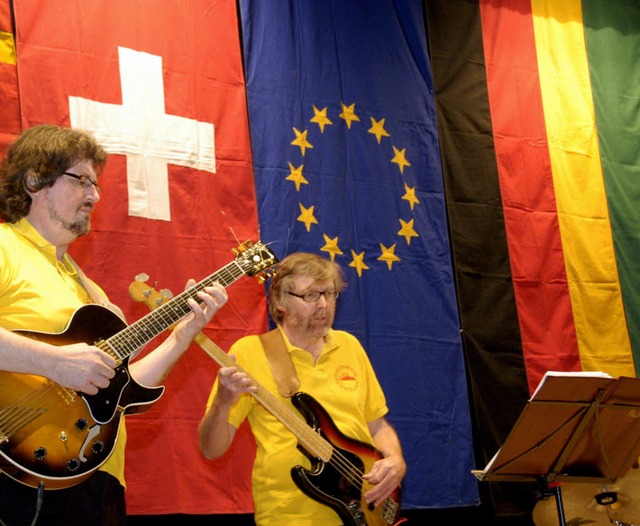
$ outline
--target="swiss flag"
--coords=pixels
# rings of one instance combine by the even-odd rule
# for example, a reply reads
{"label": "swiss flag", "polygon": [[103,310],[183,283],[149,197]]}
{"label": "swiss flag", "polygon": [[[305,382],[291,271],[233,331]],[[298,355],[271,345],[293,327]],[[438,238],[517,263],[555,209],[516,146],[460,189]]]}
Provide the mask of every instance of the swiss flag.
{"label": "swiss flag", "polygon": [[[142,0],[134,2],[127,0],[69,0],[63,3],[26,0],[14,3],[17,41],[17,61],[23,128],[46,122],[90,129],[111,154],[100,183],[104,190],[94,218],[92,233],[72,246],[72,254],[90,277],[97,281],[133,323],[150,311],[146,305],[131,300],[128,289],[138,274],[147,273],[150,286],[180,293],[189,277],[201,281],[235,259],[232,250],[245,240],[258,241],[258,225],[236,7],[235,0]],[[254,511],[249,487],[254,445],[246,428],[242,428],[231,454],[213,463],[202,460],[197,447],[197,429],[218,365],[194,344],[166,379],[167,393],[146,413],[125,418],[129,437],[127,452],[127,504],[129,514],[207,513],[244,513]],[[224,350],[240,337],[267,329],[265,290],[258,280],[245,276],[227,289],[231,299],[204,332]]]}

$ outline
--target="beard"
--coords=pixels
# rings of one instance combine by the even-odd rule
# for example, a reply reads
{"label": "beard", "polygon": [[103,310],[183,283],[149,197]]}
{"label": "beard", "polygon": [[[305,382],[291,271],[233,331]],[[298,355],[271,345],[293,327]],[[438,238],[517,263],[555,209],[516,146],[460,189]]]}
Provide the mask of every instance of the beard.
{"label": "beard", "polygon": [[89,233],[91,226],[90,220],[88,217],[86,220],[67,223],[63,223],[64,228],[65,228],[70,232],[80,237],[85,235]]}
{"label": "beard", "polygon": [[[83,219],[75,221],[65,221],[57,211],[53,202],[53,201],[47,198],[47,207],[49,219],[56,223],[64,229],[78,237],[88,234],[91,228],[90,216]],[[83,204],[83,206],[90,206],[92,209],[92,205]]]}
{"label": "beard", "polygon": [[304,335],[319,338],[326,336],[333,324],[335,313],[334,309],[328,308],[322,312],[318,312],[308,316],[303,316],[295,311],[290,313],[290,316],[288,321],[291,326],[294,327]]}

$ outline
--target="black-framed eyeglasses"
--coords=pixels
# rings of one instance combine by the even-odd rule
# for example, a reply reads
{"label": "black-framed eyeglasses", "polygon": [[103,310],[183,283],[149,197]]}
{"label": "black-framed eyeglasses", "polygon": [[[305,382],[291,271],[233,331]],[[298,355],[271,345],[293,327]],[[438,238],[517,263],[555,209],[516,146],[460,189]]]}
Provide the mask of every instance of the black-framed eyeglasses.
{"label": "black-framed eyeglasses", "polygon": [[326,291],[308,291],[302,294],[298,294],[290,291],[287,291],[289,295],[303,299],[305,302],[312,303],[319,301],[320,297],[324,295],[325,299],[328,301],[335,301],[339,296],[339,292],[335,290],[328,290]]}
{"label": "black-framed eyeglasses", "polygon": [[77,180],[81,186],[85,189],[89,189],[93,187],[99,195],[101,192],[101,188],[98,183],[94,181],[88,176],[83,174],[81,175],[68,172],[63,172],[63,174],[73,178]]}

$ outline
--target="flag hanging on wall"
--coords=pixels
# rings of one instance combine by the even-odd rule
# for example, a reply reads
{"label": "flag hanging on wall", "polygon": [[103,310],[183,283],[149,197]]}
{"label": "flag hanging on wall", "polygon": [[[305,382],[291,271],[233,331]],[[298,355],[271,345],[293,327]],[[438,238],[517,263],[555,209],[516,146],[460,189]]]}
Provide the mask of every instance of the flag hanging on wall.
{"label": "flag hanging on wall", "polygon": [[[71,247],[74,256],[89,276],[96,280],[126,313],[130,322],[143,317],[150,309],[128,297],[129,286],[141,272],[150,276],[149,285],[179,294],[190,277],[201,281],[235,259],[232,250],[245,240],[257,241],[258,231],[236,6],[233,0],[156,1],[152,0],[67,1],[63,5],[46,1],[28,0],[14,2],[23,127],[48,122],[90,129],[111,155],[100,181],[103,191],[90,235]],[[200,349],[193,345],[166,379],[166,394],[146,413],[126,418],[128,437],[126,467],[128,514],[191,513],[251,513],[253,508],[249,485],[254,446],[249,432],[239,432],[240,439],[229,456],[214,462],[205,462],[197,448],[197,428],[218,366]],[[267,329],[264,286],[247,276],[228,288],[229,300],[207,329],[207,334],[224,349],[241,336]]]}
{"label": "flag hanging on wall", "polygon": [[403,508],[450,507],[477,504],[477,487],[471,472],[473,460],[464,366],[450,254],[430,66],[427,55],[421,1],[388,1],[365,3],[350,0],[270,2],[244,0],[240,2],[255,175],[261,233],[282,257],[296,251],[312,251],[340,264],[349,284],[339,301],[335,326],[355,334],[366,349],[383,386],[390,409],[388,417],[400,435],[409,468],[403,486]]}
{"label": "flag hanging on wall", "polygon": [[[445,181],[462,328],[470,380],[479,468],[484,466],[502,444],[531,393],[547,370],[570,371],[603,371],[615,376],[636,376],[639,364],[637,303],[640,292],[640,239],[637,234],[640,196],[638,150],[640,96],[634,88],[640,75],[637,58],[640,47],[640,8],[635,1],[480,0],[476,2],[426,0],[429,41],[435,80]],[[515,498],[505,498],[496,508],[506,514],[519,505]]]}
{"label": "flag hanging on wall", "polygon": [[15,45],[9,0],[0,0],[0,156],[2,155],[6,147],[16,138],[20,131],[18,90]]}

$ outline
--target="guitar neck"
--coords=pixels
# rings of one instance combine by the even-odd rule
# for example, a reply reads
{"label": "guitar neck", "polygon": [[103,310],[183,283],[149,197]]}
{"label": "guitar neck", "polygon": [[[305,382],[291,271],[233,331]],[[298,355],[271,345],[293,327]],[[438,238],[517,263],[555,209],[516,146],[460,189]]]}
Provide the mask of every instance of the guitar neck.
{"label": "guitar neck", "polygon": [[246,274],[237,262],[233,261],[172,299],[106,340],[107,344],[115,351],[119,358],[124,359],[137,351],[154,338],[189,314],[191,310],[187,300],[191,298],[200,301],[196,294],[217,282],[226,287]]}
{"label": "guitar neck", "polygon": [[[328,463],[333,452],[333,446],[318,433],[313,430],[299,414],[284,404],[268,390],[257,382],[249,375],[253,383],[258,388],[257,392],[251,394],[284,425],[296,436],[302,446],[313,455]],[[211,340],[199,332],[193,340],[211,357],[220,365],[224,367],[234,366],[246,373],[219,347]]]}

